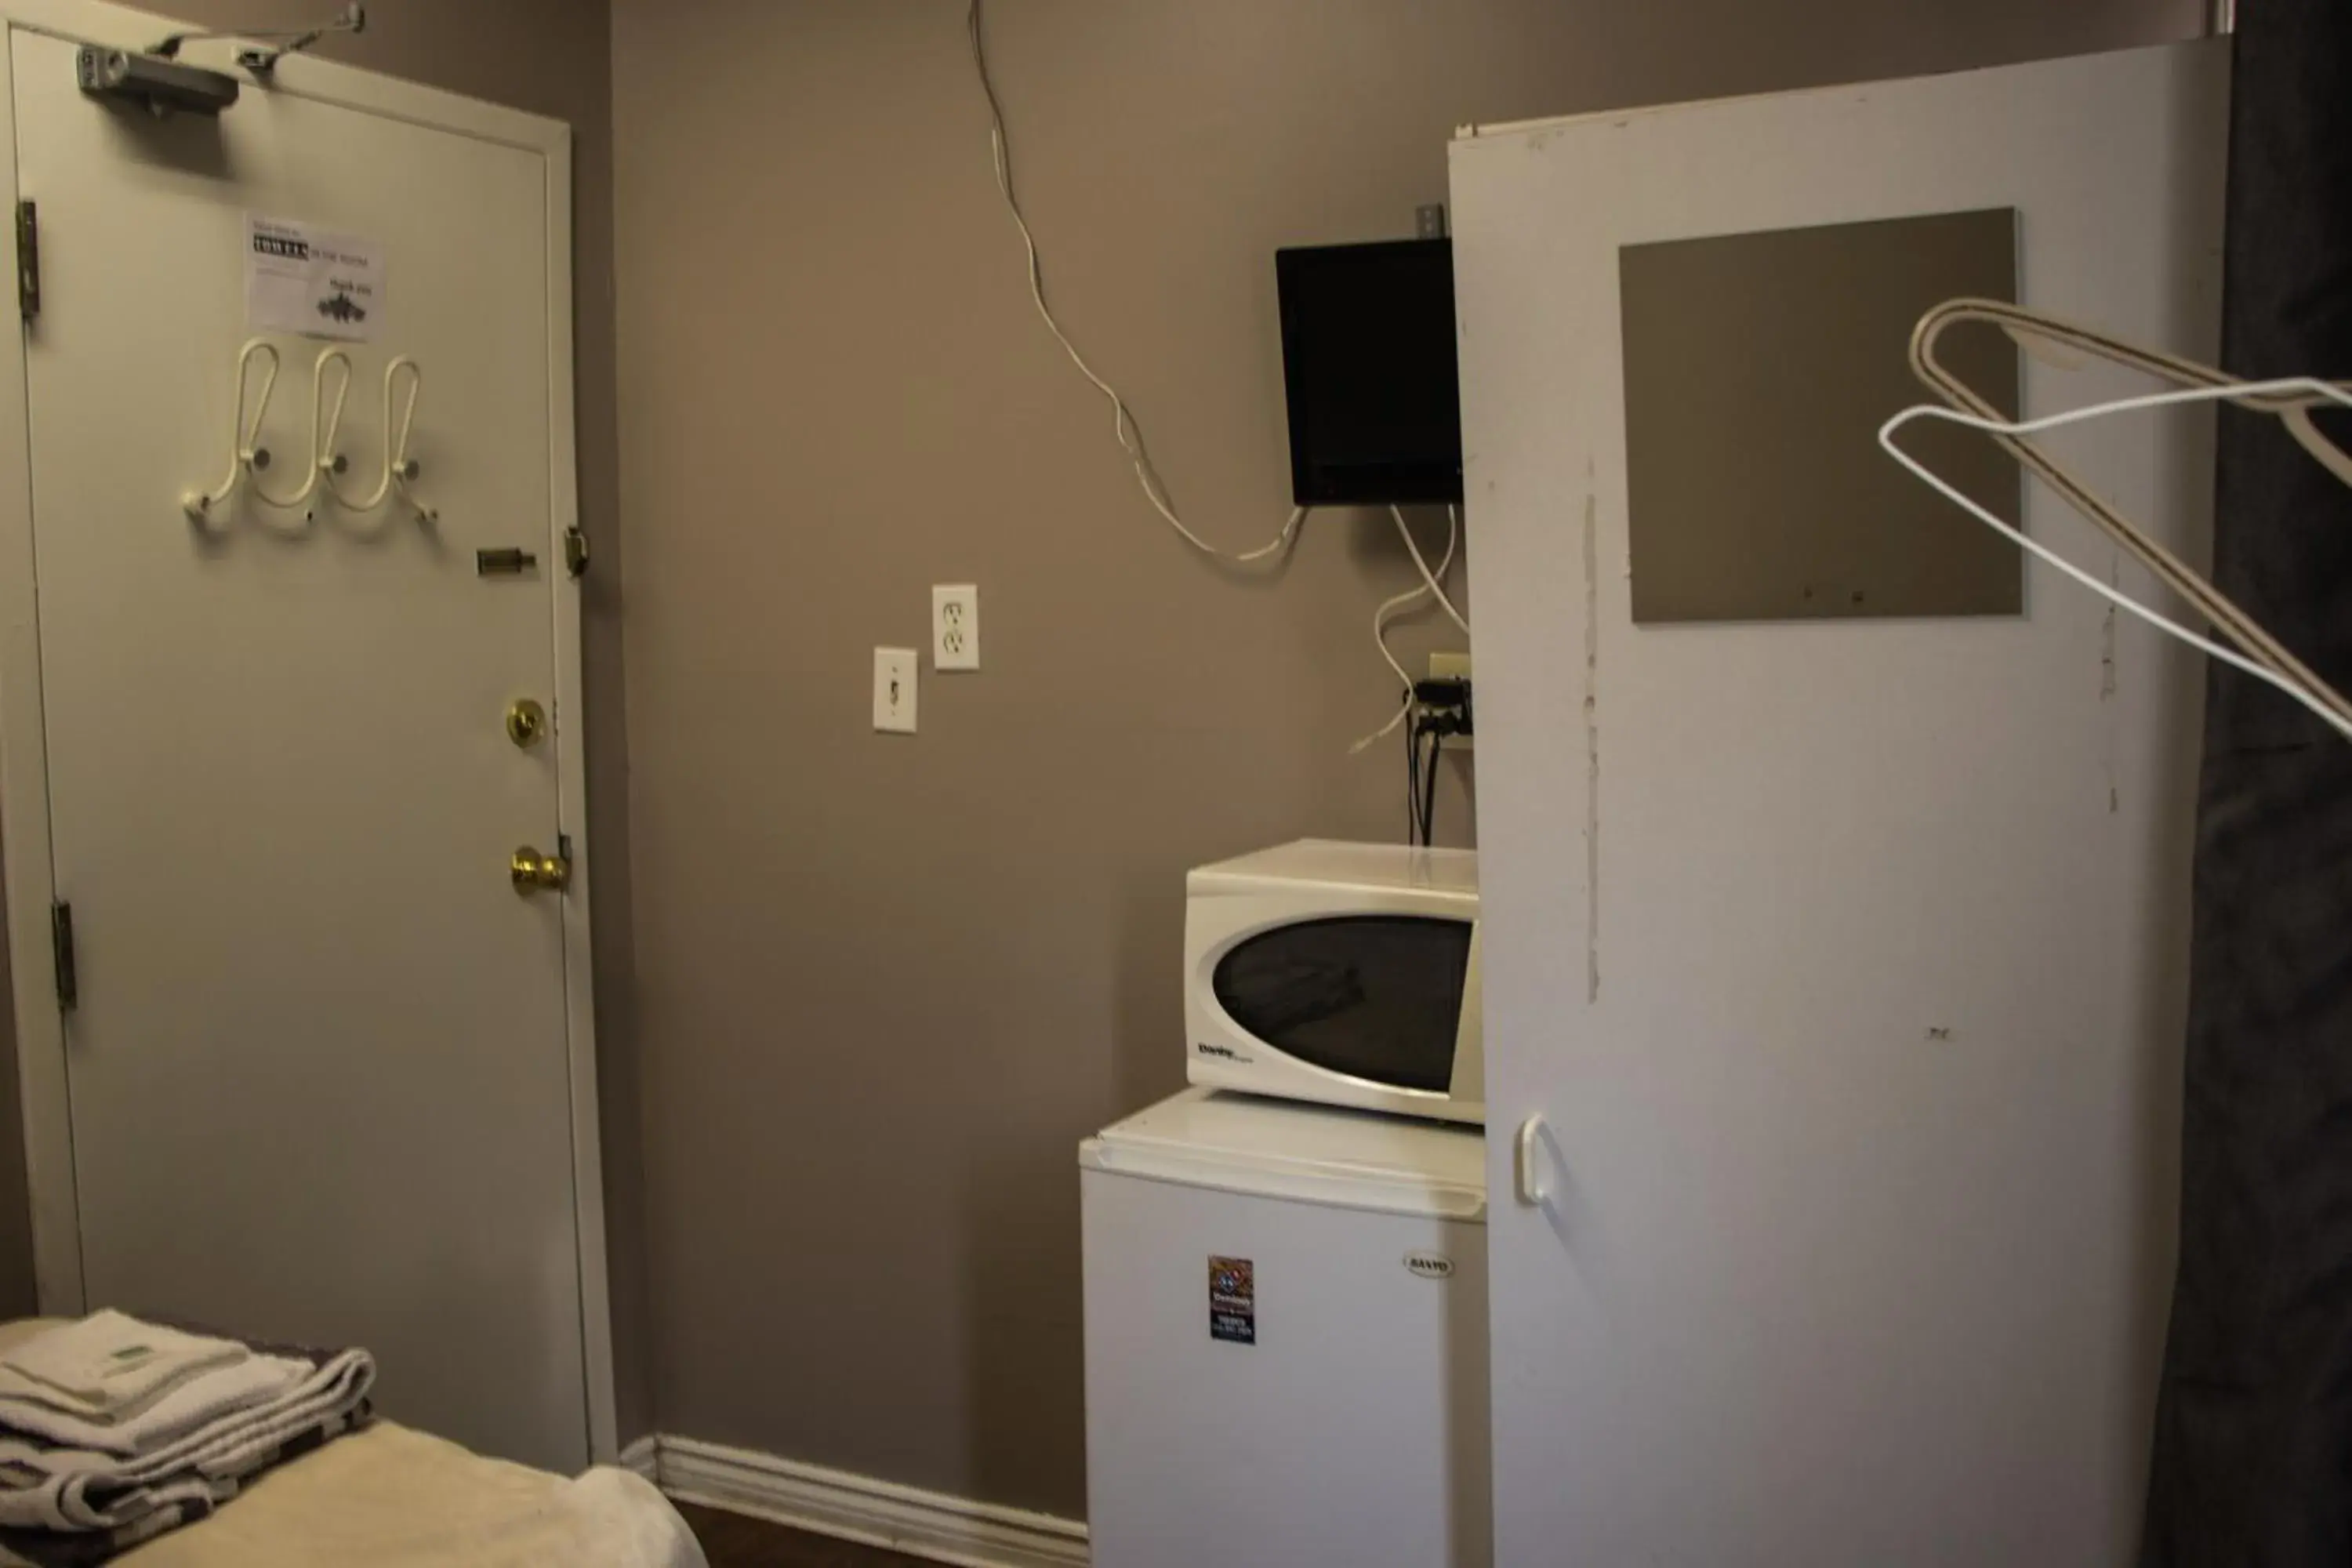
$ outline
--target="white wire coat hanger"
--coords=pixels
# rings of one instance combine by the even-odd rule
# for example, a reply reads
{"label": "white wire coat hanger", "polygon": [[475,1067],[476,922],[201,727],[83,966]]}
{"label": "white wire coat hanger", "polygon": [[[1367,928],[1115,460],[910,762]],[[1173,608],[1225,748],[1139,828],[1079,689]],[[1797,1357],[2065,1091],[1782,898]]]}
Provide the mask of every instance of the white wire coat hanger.
{"label": "white wire coat hanger", "polygon": [[[2326,405],[2352,407],[2352,389],[2309,376],[2249,382],[2201,364],[2117,340],[2048,315],[2000,301],[1960,298],[1937,306],[1921,318],[1913,335],[1909,355],[1916,374],[1951,406],[1922,405],[1904,409],[1880,426],[1878,443],[1911,473],[1987,525],[2118,607],[2210,656],[2275,687],[2317,715],[2339,734],[2352,740],[2352,704],[2207,580],[2107,503],[2026,437],[2126,412],[2196,403],[2224,402],[2278,417],[2297,442],[2341,481],[2352,486],[2352,458],[2316,429],[2311,411]],[[2118,591],[1990,511],[1899,447],[1892,437],[1902,426],[1925,418],[1984,432],[2196,609],[2236,650],[2222,646]],[[2080,352],[2175,383],[2181,390],[2122,398],[2030,420],[2011,420],[1936,359],[1935,345],[1944,330],[1966,321],[1995,324],[2023,343],[2030,339]]]}

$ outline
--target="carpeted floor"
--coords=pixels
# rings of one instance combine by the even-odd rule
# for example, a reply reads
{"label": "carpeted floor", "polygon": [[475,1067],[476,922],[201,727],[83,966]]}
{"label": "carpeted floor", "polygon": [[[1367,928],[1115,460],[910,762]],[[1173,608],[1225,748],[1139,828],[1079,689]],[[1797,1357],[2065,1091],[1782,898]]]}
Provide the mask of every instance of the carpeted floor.
{"label": "carpeted floor", "polygon": [[885,1550],[811,1534],[766,1521],[681,1501],[676,1505],[692,1527],[713,1568],[932,1568],[922,1560]]}

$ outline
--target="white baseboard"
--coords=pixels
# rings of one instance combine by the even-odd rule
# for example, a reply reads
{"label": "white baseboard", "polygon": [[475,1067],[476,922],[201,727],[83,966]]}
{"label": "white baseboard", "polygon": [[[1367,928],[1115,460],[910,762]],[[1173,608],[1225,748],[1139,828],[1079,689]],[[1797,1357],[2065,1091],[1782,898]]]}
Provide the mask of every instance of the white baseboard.
{"label": "white baseboard", "polygon": [[632,1441],[621,1450],[616,1462],[622,1468],[632,1471],[650,1482],[658,1482],[658,1436],[647,1433]]}
{"label": "white baseboard", "polygon": [[664,1435],[633,1443],[623,1458],[634,1469],[638,1450],[646,1449],[651,1477],[665,1492],[680,1499],[777,1521],[803,1530],[885,1548],[961,1568],[1084,1568],[1091,1561],[1084,1522],[963,1499],[710,1442]]}

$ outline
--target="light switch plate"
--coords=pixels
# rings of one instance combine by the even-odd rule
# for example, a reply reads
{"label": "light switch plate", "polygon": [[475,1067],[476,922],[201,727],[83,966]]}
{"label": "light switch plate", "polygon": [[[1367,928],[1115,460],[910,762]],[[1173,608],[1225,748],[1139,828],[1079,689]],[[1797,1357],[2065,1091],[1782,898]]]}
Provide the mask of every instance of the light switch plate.
{"label": "light switch plate", "polygon": [[933,586],[933,665],[938,670],[976,670],[981,667],[976,584],[941,584]]}
{"label": "light switch plate", "polygon": [[874,727],[878,732],[916,733],[917,724],[919,655],[915,649],[877,647],[875,651]]}

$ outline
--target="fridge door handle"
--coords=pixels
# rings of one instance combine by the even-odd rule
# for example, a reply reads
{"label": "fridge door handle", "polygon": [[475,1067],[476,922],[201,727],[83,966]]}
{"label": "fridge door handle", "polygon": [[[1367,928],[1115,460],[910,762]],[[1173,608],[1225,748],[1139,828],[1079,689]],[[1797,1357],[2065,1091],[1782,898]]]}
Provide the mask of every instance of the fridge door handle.
{"label": "fridge door handle", "polygon": [[1549,1130],[1544,1118],[1538,1114],[1528,1118],[1518,1128],[1515,1142],[1515,1170],[1517,1194],[1519,1202],[1526,1206],[1540,1206],[1546,1196],[1541,1178],[1542,1142]]}

